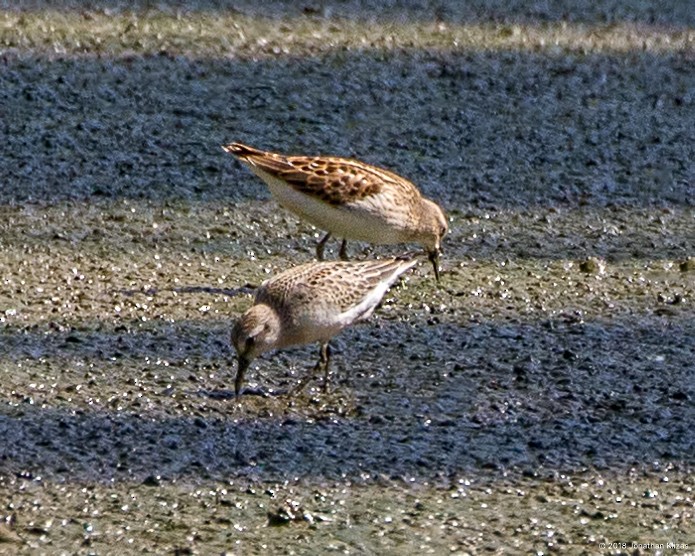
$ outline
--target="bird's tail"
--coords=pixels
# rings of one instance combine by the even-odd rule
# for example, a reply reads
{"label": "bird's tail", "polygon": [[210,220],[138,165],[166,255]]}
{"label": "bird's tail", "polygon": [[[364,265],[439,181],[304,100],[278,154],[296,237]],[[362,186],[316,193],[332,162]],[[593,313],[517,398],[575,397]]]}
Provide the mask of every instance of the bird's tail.
{"label": "bird's tail", "polygon": [[266,154],[264,151],[245,145],[241,143],[236,142],[228,145],[223,145],[222,148],[225,152],[232,154],[241,158],[245,158],[253,156],[262,156]]}
{"label": "bird's tail", "polygon": [[258,149],[239,143],[234,143],[222,147],[225,151],[236,156],[239,160],[254,168],[254,167],[272,175],[277,175],[281,173],[294,170],[294,168],[284,155],[279,154]]}

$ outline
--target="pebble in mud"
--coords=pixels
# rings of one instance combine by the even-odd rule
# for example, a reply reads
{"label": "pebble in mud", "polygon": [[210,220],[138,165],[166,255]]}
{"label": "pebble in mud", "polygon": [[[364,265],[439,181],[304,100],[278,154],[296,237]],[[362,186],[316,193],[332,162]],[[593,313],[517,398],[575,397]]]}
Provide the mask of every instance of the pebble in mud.
{"label": "pebble in mud", "polygon": [[579,263],[579,269],[582,273],[589,274],[601,274],[605,273],[606,265],[604,261],[596,257],[589,257]]}
{"label": "pebble in mud", "polygon": [[312,515],[304,509],[298,501],[289,499],[282,505],[275,509],[277,510],[267,512],[268,521],[268,525],[273,526],[277,526],[286,525],[294,521],[301,521],[309,523],[313,523],[314,519]]}
{"label": "pebble in mud", "polygon": [[681,272],[691,272],[695,271],[695,257],[689,257],[679,263],[679,268]]}
{"label": "pebble in mud", "polygon": [[0,523],[0,547],[4,544],[21,544],[25,541],[17,534],[12,525],[3,523]]}

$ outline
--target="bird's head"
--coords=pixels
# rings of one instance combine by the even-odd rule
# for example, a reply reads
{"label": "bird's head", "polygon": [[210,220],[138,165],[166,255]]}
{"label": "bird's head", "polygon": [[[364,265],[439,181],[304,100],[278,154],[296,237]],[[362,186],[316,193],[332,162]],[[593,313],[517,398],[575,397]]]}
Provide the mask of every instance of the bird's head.
{"label": "bird's head", "polygon": [[256,304],[244,313],[233,325],[231,335],[231,342],[237,352],[238,368],[235,384],[235,392],[239,394],[245,371],[253,360],[260,355],[275,348],[279,337],[280,329],[280,321],[276,312],[266,304]]}
{"label": "bird's head", "polygon": [[442,241],[448,230],[448,225],[445,213],[441,207],[428,199],[422,199],[422,207],[420,224],[419,229],[420,242],[425,248],[429,259],[433,266],[436,280],[439,281],[439,259],[442,252]]}

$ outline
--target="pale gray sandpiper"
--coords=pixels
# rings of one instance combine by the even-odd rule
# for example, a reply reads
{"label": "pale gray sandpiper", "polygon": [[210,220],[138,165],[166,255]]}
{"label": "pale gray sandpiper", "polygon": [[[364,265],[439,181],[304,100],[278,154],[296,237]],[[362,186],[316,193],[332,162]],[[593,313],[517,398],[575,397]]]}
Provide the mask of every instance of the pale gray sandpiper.
{"label": "pale gray sandpiper", "polygon": [[342,259],[346,259],[346,238],[379,244],[417,243],[424,247],[434,268],[435,276],[439,281],[439,259],[442,239],[448,228],[445,212],[436,203],[423,197],[415,185],[397,174],[357,160],[326,156],[290,156],[264,151],[239,143],[233,143],[221,148],[235,156],[266,182],[274,198],[283,206],[327,233],[317,245],[317,259],[322,261],[325,244],[332,235],[344,238],[339,252]]}
{"label": "pale gray sandpiper", "polygon": [[316,342],[320,342],[320,357],[311,375],[304,378],[294,390],[300,390],[313,375],[320,370],[324,370],[324,389],[327,385],[330,355],[329,340],[343,329],[370,316],[392,284],[405,272],[416,264],[417,260],[401,259],[385,259],[359,262],[314,262],[291,268],[264,282],[256,292],[255,303],[232,326],[231,341],[237,353],[238,367],[235,383],[235,394],[240,394],[245,372],[253,359],[267,351]]}

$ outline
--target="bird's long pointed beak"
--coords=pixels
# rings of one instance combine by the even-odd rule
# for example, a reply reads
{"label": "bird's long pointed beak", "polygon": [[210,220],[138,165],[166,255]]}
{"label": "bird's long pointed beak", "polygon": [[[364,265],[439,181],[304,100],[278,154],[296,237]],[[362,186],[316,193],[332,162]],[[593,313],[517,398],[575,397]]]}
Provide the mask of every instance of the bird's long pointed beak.
{"label": "bird's long pointed beak", "polygon": [[238,364],[238,368],[235,380],[235,395],[238,396],[240,395],[243,381],[244,377],[246,371],[250,365],[250,360],[242,356],[237,357]]}
{"label": "bird's long pointed beak", "polygon": [[439,262],[440,254],[440,250],[435,250],[428,253],[428,258],[433,266],[436,281],[439,282],[440,280]]}

